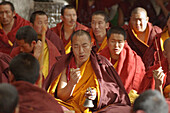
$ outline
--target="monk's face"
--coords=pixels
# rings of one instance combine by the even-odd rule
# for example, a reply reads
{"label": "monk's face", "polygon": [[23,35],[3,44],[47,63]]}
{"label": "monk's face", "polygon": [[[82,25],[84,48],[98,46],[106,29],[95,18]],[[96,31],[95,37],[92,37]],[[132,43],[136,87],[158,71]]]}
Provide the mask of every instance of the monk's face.
{"label": "monk's face", "polygon": [[0,5],[0,23],[3,25],[8,25],[12,24],[13,20],[14,22],[15,10],[14,13],[11,9],[10,5]]}
{"label": "monk's face", "polygon": [[149,19],[149,17],[147,17],[146,13],[145,13],[142,11],[135,14],[132,14],[131,18],[130,19],[130,23],[133,30],[137,33],[144,32],[146,30],[148,21]]}
{"label": "monk's face", "polygon": [[108,45],[112,58],[115,58],[117,55],[118,57],[121,52],[123,48],[125,43],[124,38],[124,36],[122,34],[114,33],[112,34],[111,35],[108,41]]}
{"label": "monk's face", "polygon": [[32,26],[37,33],[37,34],[41,35],[42,33],[42,27],[43,23],[46,27],[47,29],[48,27],[48,17],[45,15],[36,15],[35,20],[33,25],[32,23]]}
{"label": "monk's face", "polygon": [[34,41],[30,44],[25,42],[23,39],[19,40],[16,39],[17,45],[18,45],[20,49],[20,53],[21,52],[31,53],[32,52],[36,42]]}
{"label": "monk's face", "polygon": [[89,38],[86,34],[84,34],[80,36],[74,36],[72,40],[72,48],[76,63],[79,67],[85,62],[87,61],[87,60],[90,56],[91,52],[92,44]]}
{"label": "monk's face", "polygon": [[106,30],[109,26],[109,24],[110,23],[106,22],[105,23],[104,16],[100,15],[93,15],[92,18],[91,23],[91,27],[96,38],[98,40],[97,38],[100,37],[105,37],[106,35]]}
{"label": "monk's face", "polygon": [[67,9],[67,7],[64,11],[63,17],[62,15],[61,18],[64,23],[64,27],[65,26],[73,27],[74,28],[76,24],[77,19],[77,15],[75,9]]}

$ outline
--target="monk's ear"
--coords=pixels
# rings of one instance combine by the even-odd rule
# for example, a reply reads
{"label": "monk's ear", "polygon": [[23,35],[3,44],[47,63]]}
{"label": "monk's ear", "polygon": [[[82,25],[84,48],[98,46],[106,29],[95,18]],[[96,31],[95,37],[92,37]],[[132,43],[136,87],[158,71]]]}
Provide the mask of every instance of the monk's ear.
{"label": "monk's ear", "polygon": [[19,113],[19,103],[18,103],[15,109],[14,113]]}
{"label": "monk's ear", "polygon": [[64,18],[64,17],[61,15],[60,17],[63,22]]}
{"label": "monk's ear", "polygon": [[167,53],[164,49],[163,54],[166,59],[167,57]]}
{"label": "monk's ear", "polygon": [[9,70],[8,73],[9,77],[9,81],[12,82],[16,81],[15,80],[15,78],[12,72]]}
{"label": "monk's ear", "polygon": [[146,20],[148,23],[149,21],[149,17],[147,15]]}
{"label": "monk's ear", "polygon": [[15,13],[17,12],[13,11],[13,17],[17,14]]}
{"label": "monk's ear", "polygon": [[141,110],[137,110],[136,113],[147,113],[145,111]]}
{"label": "monk's ear", "polygon": [[35,46],[37,42],[34,40],[31,42],[31,45]]}
{"label": "monk's ear", "polygon": [[106,29],[110,28],[109,27],[109,22],[107,22],[106,25]]}

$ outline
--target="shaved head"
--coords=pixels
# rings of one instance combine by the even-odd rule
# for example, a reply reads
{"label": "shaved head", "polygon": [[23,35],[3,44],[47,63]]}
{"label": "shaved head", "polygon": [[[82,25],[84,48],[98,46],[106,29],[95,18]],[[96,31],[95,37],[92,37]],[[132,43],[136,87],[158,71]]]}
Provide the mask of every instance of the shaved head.
{"label": "shaved head", "polygon": [[164,50],[166,50],[166,52],[168,48],[169,49],[168,47],[170,47],[170,37],[167,39],[166,39],[163,46],[164,46]]}
{"label": "shaved head", "polygon": [[138,7],[134,9],[131,13],[131,15],[138,14],[142,12],[143,13],[144,13],[147,18],[147,12],[144,8],[140,7]]}

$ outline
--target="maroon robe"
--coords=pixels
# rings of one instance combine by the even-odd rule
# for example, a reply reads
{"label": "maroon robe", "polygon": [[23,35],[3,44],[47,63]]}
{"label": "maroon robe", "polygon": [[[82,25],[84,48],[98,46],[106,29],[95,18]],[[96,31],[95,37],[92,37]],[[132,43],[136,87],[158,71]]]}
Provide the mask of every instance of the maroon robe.
{"label": "maroon robe", "polygon": [[37,86],[34,85],[28,82],[22,81],[17,81],[12,83],[16,88],[18,90],[19,96],[19,113],[63,113],[63,111],[60,104],[56,101],[54,97],[53,97],[45,91]]}
{"label": "maroon robe", "polygon": [[[111,106],[113,104],[117,106],[122,105],[126,106],[126,107],[129,111],[129,106],[127,105],[130,105],[129,97],[128,96],[120,79],[120,78],[110,62],[104,57],[96,54],[93,51],[90,56],[91,64],[94,71],[98,80],[100,88],[100,100],[98,106],[97,106],[91,110],[96,111],[109,105]],[[44,88],[47,90],[50,85],[63,70],[69,65],[71,60],[73,56],[73,52],[69,53],[69,54],[58,57],[57,60],[58,60],[54,65],[46,79],[44,83]],[[114,109],[117,110],[117,113],[122,113],[121,109]]]}
{"label": "maroon robe", "polygon": [[0,28],[0,52],[1,52],[5,53],[10,54],[11,50],[12,50],[13,46],[9,45],[8,40],[10,40],[14,45],[16,34],[16,33],[20,27],[28,25],[30,25],[30,22],[24,19],[17,14],[16,14],[14,18],[14,24],[11,30],[7,35],[2,28],[1,30]]}
{"label": "maroon robe", "polygon": [[[154,56],[157,49],[155,46],[155,38],[156,34],[161,33],[162,31],[159,27],[155,26],[152,26],[152,24],[148,22],[149,34],[147,44],[148,46],[145,45],[145,44],[138,40],[138,38],[133,34],[130,24],[128,25],[124,25],[123,27],[125,30],[127,34],[127,40],[128,44],[131,48],[133,50],[141,57],[145,65],[147,71],[149,68],[149,67],[153,65],[155,60],[157,59],[153,58],[158,56]],[[158,49],[160,49],[159,47]]]}
{"label": "maroon robe", "polygon": [[[133,89],[137,91],[138,92],[139,92],[140,86],[141,83],[144,77],[145,73],[145,67],[143,63],[141,58],[129,47],[127,43],[125,43],[124,47],[120,54],[118,62],[116,69],[116,70],[122,81],[127,92],[128,93]],[[109,61],[110,57],[111,59],[109,49],[107,46],[106,48],[102,50],[100,54],[107,58]]]}

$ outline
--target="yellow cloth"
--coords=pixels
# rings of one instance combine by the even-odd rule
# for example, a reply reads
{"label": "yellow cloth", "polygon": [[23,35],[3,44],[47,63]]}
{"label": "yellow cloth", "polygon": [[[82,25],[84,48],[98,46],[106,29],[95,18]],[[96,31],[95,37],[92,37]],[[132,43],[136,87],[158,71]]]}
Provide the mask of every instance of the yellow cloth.
{"label": "yellow cloth", "polygon": [[[89,109],[84,107],[83,105],[85,101],[86,97],[85,96],[86,89],[89,87],[91,87],[95,89],[97,93],[98,101],[99,103],[100,95],[99,84],[96,76],[94,70],[93,72],[93,68],[92,68],[90,60],[88,59],[80,68],[82,78],[80,79],[79,83],[77,83],[72,95],[69,99],[65,102],[59,99],[56,99],[60,104],[66,107],[70,110],[73,110],[77,112],[75,113],[85,112],[83,113],[88,113],[90,112]],[[48,90],[49,93],[54,96],[55,90],[57,86],[57,85],[59,82],[59,80],[61,76],[61,73],[56,80],[52,83]]]}
{"label": "yellow cloth", "polygon": [[69,42],[65,47],[65,52],[66,54],[70,53],[71,49],[71,41],[69,41]]}
{"label": "yellow cloth", "polygon": [[168,34],[168,30],[164,31],[166,32],[162,32],[160,40],[161,44],[161,48],[163,52],[164,50],[164,46],[163,48],[164,41],[170,37],[169,32]]}
{"label": "yellow cloth", "polygon": [[[119,60],[119,58],[113,66],[115,69],[116,69],[118,65]],[[112,60],[111,56],[109,60],[111,63],[111,58]]]}
{"label": "yellow cloth", "polygon": [[104,49],[107,45],[107,37],[105,37],[100,47],[97,52],[98,53]]}
{"label": "yellow cloth", "polygon": [[132,89],[129,93],[128,95],[131,103],[133,106],[133,104],[135,100],[135,99],[140,95],[136,93],[138,92]]}
{"label": "yellow cloth", "polygon": [[166,98],[170,98],[170,84],[165,87],[163,92],[164,92],[165,99]]}

